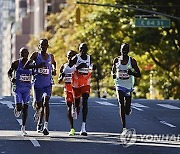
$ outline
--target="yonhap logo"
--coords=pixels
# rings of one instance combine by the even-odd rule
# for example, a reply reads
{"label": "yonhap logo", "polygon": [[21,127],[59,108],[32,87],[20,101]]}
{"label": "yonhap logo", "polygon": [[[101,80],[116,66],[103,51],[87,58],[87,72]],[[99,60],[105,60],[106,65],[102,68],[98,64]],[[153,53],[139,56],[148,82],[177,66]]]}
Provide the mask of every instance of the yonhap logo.
{"label": "yonhap logo", "polygon": [[120,134],[120,141],[124,147],[128,147],[132,145],[151,145],[156,146],[173,147],[180,147],[180,134],[177,135],[173,134],[136,134],[136,133],[135,129],[131,128],[132,129],[127,129],[127,130]]}
{"label": "yonhap logo", "polygon": [[131,128],[132,129],[127,129],[126,133],[124,133],[120,134],[120,141],[121,141],[123,146],[126,147],[127,147],[134,144],[136,141],[136,133],[135,129]]}

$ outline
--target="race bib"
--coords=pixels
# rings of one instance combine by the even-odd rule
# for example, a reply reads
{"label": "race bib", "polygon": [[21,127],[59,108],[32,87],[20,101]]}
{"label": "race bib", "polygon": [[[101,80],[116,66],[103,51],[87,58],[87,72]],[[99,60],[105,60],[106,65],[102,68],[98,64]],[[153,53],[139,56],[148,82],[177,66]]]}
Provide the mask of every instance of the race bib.
{"label": "race bib", "polygon": [[30,82],[31,80],[31,75],[27,75],[24,74],[20,75],[20,81],[25,82]]}
{"label": "race bib", "polygon": [[89,68],[82,68],[78,70],[79,73],[88,74]]}
{"label": "race bib", "polygon": [[72,78],[72,74],[70,73],[69,73],[65,74],[65,76],[64,81],[67,82],[71,82]]}
{"label": "race bib", "polygon": [[118,78],[124,80],[125,80],[129,79],[130,75],[129,77],[128,70],[119,70],[118,74]]}
{"label": "race bib", "polygon": [[49,68],[44,68],[46,67],[42,68],[38,68],[38,73],[44,75],[48,75],[50,71],[49,72]]}

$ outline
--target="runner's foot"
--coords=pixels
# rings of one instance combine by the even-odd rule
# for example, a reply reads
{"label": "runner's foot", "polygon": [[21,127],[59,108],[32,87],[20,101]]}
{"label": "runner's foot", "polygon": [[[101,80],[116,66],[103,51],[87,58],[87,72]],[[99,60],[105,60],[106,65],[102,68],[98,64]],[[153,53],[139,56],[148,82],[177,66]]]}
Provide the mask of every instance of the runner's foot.
{"label": "runner's foot", "polygon": [[49,130],[45,127],[44,126],[43,133],[45,135],[49,135]]}
{"label": "runner's foot", "polygon": [[69,136],[74,136],[75,134],[75,130],[76,129],[72,128],[69,133]]}

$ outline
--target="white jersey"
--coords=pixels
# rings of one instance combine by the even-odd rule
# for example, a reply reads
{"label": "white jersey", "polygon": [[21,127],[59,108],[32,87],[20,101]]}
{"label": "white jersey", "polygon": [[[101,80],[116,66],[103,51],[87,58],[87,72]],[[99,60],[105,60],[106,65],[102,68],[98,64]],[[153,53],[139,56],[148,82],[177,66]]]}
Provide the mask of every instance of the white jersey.
{"label": "white jersey", "polygon": [[129,56],[128,63],[126,65],[122,65],[121,62],[121,60],[119,56],[118,61],[116,64],[116,79],[115,86],[119,86],[124,87],[128,89],[132,89],[134,85],[134,76],[128,74],[128,69],[132,69],[131,60],[131,59]]}
{"label": "white jersey", "polygon": [[82,63],[86,63],[87,67],[79,69],[78,70],[79,73],[88,74],[90,67],[91,63],[90,65],[90,57],[91,56],[87,55],[87,59],[85,60],[83,60],[80,55],[81,54],[77,54],[77,58],[76,67],[80,65]]}
{"label": "white jersey", "polygon": [[64,79],[65,83],[71,83],[72,78],[72,74],[76,69],[76,67],[75,66],[69,67],[68,63],[64,64],[63,72],[65,75]]}

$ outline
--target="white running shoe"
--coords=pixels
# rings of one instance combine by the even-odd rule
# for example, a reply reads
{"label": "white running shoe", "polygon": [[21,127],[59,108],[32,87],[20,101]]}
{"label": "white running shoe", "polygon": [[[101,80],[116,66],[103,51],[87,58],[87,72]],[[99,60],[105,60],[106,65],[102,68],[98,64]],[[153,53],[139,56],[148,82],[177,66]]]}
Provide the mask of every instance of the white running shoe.
{"label": "white running shoe", "polygon": [[86,127],[85,128],[86,124],[85,122],[82,122],[81,131],[80,130],[80,135],[85,136],[87,136]]}
{"label": "white running shoe", "polygon": [[126,134],[128,131],[128,129],[127,128],[123,128],[123,130],[121,134],[122,136]]}
{"label": "white running shoe", "polygon": [[14,111],[15,118],[16,116],[17,118],[21,115],[21,111],[17,111],[17,108],[15,106]]}

